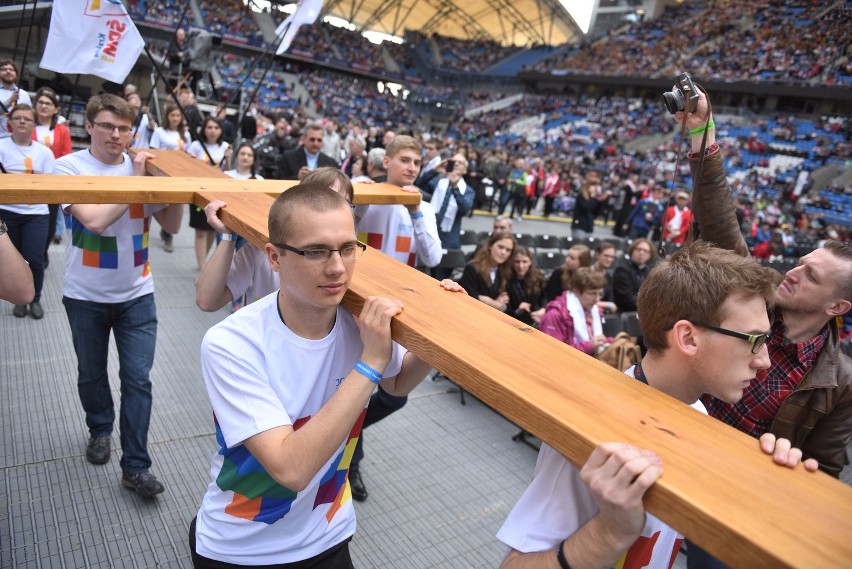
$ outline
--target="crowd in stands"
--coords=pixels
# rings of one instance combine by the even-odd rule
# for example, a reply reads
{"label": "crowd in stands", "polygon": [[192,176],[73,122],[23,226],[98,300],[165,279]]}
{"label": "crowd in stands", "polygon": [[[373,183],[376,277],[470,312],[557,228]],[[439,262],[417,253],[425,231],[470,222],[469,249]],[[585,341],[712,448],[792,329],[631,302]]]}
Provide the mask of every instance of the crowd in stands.
{"label": "crowd in stands", "polygon": [[175,27],[180,22],[184,7],[184,3],[179,0],[159,0],[155,3],[150,3],[143,0],[129,0],[128,5],[128,12],[134,20],[141,20],[145,22],[167,27]]}
{"label": "crowd in stands", "polygon": [[317,114],[334,118],[343,124],[354,120],[363,124],[383,126],[388,123],[399,124],[406,128],[412,128],[410,114],[401,98],[395,97],[388,91],[381,93],[377,90],[376,82],[368,79],[360,79],[334,72],[317,70],[301,72],[299,79],[317,105]]}
{"label": "crowd in stands", "polygon": [[197,0],[206,27],[211,33],[232,36],[227,39],[232,39],[243,38],[251,45],[260,46],[264,44],[263,35],[253,17],[251,9],[241,0]]}
{"label": "crowd in stands", "polygon": [[[460,71],[482,71],[508,57],[520,49],[514,46],[505,46],[494,40],[486,38],[481,38],[473,40],[465,40],[434,34],[429,38],[425,38],[419,43],[421,50],[426,49],[424,55],[438,67]],[[438,46],[439,50],[438,58],[430,57],[433,53],[429,46],[433,41]]]}
{"label": "crowd in stands", "polygon": [[[252,71],[254,61],[231,54],[225,53],[216,68],[221,78],[221,83],[217,87],[217,93],[220,101],[224,102],[230,100],[234,91],[241,83],[248,94],[257,90],[255,103],[266,112],[271,113],[277,112],[284,108],[291,108],[300,104],[304,104],[308,101],[298,101],[292,97],[293,84],[286,81],[284,67],[277,63],[264,74],[265,68],[256,68]],[[250,70],[251,74],[246,80],[246,75]]]}
{"label": "crowd in stands", "polygon": [[852,28],[849,6],[830,6],[805,0],[782,2],[775,0],[741,3],[722,3],[699,0],[668,7],[659,18],[632,24],[625,30],[613,30],[605,37],[586,45],[571,46],[566,52],[538,63],[535,68],[540,71],[560,73],[587,73],[603,75],[648,75],[656,77],[667,77],[686,69],[698,77],[726,81],[809,82],[813,84],[852,83],[846,48]]}

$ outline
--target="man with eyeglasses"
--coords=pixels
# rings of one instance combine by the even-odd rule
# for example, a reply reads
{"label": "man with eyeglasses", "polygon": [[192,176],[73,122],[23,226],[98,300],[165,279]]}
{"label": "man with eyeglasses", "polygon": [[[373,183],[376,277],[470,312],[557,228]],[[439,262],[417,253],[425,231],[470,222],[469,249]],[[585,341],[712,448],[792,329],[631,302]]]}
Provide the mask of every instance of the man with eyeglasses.
{"label": "man with eyeglasses", "polygon": [[[122,484],[147,498],[163,492],[165,488],[150,471],[151,459],[146,448],[152,402],[150,373],[155,351],[157,323],[154,288],[148,255],[148,234],[152,215],[168,232],[177,233],[181,227],[183,204],[63,204],[63,209],[70,218],[72,237],[68,240],[63,301],[71,329],[78,365],[78,390],[90,435],[86,451],[87,461],[103,465],[111,459],[111,437],[115,414],[107,372],[107,360],[110,332],[114,334],[120,361],[119,377],[121,384],[120,429]],[[91,97],[86,108],[86,129],[91,137],[91,147],[57,159],[53,172],[66,175],[117,176],[145,175],[145,161],[154,156],[141,150],[132,162],[124,151],[131,139],[132,123],[136,113],[124,99],[109,93]]]}
{"label": "man with eyeglasses", "polygon": [[399,301],[369,296],[357,320],[340,305],[366,247],[357,240],[350,204],[344,197],[325,186],[302,184],[281,193],[269,211],[269,240],[264,251],[281,284],[279,290],[241,309],[206,332],[201,351],[202,371],[214,413],[219,451],[212,457],[212,477],[195,520],[190,525],[189,541],[194,567],[213,567],[219,562],[242,565],[274,565],[300,562],[299,567],[352,568],[347,544],[355,531],[355,515],[347,472],[366,412],[365,407],[377,384],[393,395],[407,395],[426,375],[431,367],[391,341],[390,320],[404,309]]}
{"label": "man with eyeglasses", "polygon": [[329,166],[330,167],[339,168],[339,163],[333,158],[321,152],[323,141],[323,126],[313,123],[307,125],[301,139],[302,144],[297,148],[284,152],[279,160],[278,165],[277,179],[293,180],[302,179],[308,173],[319,167]]}
{"label": "man with eyeglasses", "polygon": [[[838,320],[852,308],[852,246],[829,239],[825,245],[802,257],[798,266],[788,271],[774,294],[776,309],[770,337],[767,343],[771,364],[768,369],[760,372],[741,400],[735,404],[710,398],[704,400],[711,415],[746,433],[756,437],[768,432],[791,440],[808,457],[815,458],[823,471],[837,478],[847,463],[846,450],[852,436],[852,359],[842,353],[839,346]],[[703,176],[693,197],[693,211],[700,225],[702,238],[744,255],[749,254],[736,217],[735,205],[731,198],[720,151],[715,141],[715,125],[704,93],[700,93],[696,111],[685,118],[689,129],[702,129],[709,118]],[[692,151],[689,160],[695,177],[703,133],[692,136]],[[684,114],[678,113],[674,118],[681,122]]]}
{"label": "man with eyeglasses", "polygon": [[27,91],[22,89],[15,84],[18,78],[18,68],[12,59],[0,59],[0,139],[9,137],[11,133],[8,122],[8,116],[11,110],[18,104],[25,104],[33,107],[31,99]]}
{"label": "man with eyeglasses", "polygon": [[[624,373],[706,414],[699,397],[708,393],[726,402],[736,402],[758,373],[771,364],[764,344],[770,325],[766,306],[771,305],[773,286],[767,273],[757,262],[698,241],[659,264],[644,281],[639,298],[640,324],[648,351],[640,363]],[[670,569],[684,536],[644,510],[642,498],[662,473],[662,461],[653,451],[613,442],[598,445],[580,470],[547,444],[542,445],[532,482],[496,536],[511,548],[501,567],[508,569],[576,567],[642,567]],[[795,468],[801,459],[801,451],[790,447],[789,441],[766,434],[755,444],[777,464]],[[816,471],[815,461],[805,461],[806,470]],[[694,294],[698,282],[702,294]]]}

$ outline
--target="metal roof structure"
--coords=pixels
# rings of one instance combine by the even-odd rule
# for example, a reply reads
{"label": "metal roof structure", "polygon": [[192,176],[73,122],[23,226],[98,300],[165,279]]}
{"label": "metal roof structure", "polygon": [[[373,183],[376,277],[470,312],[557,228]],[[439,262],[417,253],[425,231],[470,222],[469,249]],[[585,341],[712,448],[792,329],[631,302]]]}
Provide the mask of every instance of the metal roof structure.
{"label": "metal roof structure", "polygon": [[364,30],[373,30],[402,37],[406,29],[418,31],[426,35],[437,33],[446,36],[468,39],[488,38],[505,45],[529,46],[534,44],[557,45],[580,37],[582,32],[573,18],[558,0],[325,0],[321,16],[336,16],[344,19]]}

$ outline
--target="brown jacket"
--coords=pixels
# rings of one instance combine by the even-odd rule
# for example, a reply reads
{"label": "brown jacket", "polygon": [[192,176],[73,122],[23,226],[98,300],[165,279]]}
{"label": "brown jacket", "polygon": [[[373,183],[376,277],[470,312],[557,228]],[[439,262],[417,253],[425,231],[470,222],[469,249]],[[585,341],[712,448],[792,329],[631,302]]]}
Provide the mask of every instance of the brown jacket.
{"label": "brown jacket", "polygon": [[[782,404],[769,431],[777,436],[789,439],[792,445],[802,449],[804,458],[815,458],[826,473],[838,477],[846,462],[846,448],[852,436],[852,359],[840,352],[837,323],[833,319],[829,324],[830,330],[829,337],[812,368]],[[717,150],[705,158],[702,177],[693,195],[693,212],[700,227],[700,238],[713,243],[718,247],[733,250],[745,256],[750,255],[737,221],[722,161],[721,152]],[[689,159],[694,177],[697,169],[697,159]]]}

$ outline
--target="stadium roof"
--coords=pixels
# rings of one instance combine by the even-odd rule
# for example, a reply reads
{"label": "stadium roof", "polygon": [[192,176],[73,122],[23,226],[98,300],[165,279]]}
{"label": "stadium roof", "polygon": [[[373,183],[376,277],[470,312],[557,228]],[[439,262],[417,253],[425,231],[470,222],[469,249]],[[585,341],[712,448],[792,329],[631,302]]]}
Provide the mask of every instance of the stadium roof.
{"label": "stadium roof", "polygon": [[364,31],[373,30],[401,37],[406,29],[415,30],[425,34],[438,33],[442,35],[466,39],[490,38],[506,45],[527,45],[536,44],[557,45],[578,37],[583,34],[576,22],[559,0],[325,0],[321,16],[336,16],[348,21]]}

